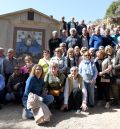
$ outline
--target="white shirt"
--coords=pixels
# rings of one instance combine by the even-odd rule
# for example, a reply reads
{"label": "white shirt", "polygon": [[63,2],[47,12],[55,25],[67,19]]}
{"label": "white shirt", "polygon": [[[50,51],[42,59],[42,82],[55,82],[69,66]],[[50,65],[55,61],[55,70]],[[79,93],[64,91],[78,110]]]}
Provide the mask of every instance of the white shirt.
{"label": "white shirt", "polygon": [[[69,94],[69,87],[68,84],[69,86],[68,79],[69,78],[67,78],[64,91],[64,104],[68,104]],[[86,103],[87,97],[87,91],[84,85],[84,83],[82,83],[82,90],[83,96],[82,101]],[[76,79],[73,79],[73,92],[76,88],[77,90],[79,86],[78,83],[78,79],[74,80]]]}

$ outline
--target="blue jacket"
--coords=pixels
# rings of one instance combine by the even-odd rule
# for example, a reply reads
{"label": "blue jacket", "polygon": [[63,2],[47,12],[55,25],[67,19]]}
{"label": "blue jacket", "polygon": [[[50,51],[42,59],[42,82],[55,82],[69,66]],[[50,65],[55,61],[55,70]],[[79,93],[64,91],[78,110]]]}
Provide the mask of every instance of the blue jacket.
{"label": "blue jacket", "polygon": [[35,76],[29,76],[29,77],[26,82],[25,91],[23,97],[22,101],[23,99],[23,104],[26,108],[28,96],[30,92],[31,92],[38,95],[39,96],[41,96],[44,86],[44,80],[43,79],[39,79]]}
{"label": "blue jacket", "polygon": [[96,50],[100,47],[98,46],[102,46],[103,42],[102,36],[100,35],[95,35],[91,36],[89,43],[90,49],[92,47]]}

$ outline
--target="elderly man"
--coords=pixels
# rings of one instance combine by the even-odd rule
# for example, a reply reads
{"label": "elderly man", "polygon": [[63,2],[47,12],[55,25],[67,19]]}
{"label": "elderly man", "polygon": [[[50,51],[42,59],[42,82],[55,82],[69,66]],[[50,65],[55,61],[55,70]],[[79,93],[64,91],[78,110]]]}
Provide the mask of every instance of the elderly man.
{"label": "elderly man", "polygon": [[75,46],[79,46],[80,49],[81,47],[81,42],[79,36],[77,36],[77,32],[75,28],[71,28],[70,31],[70,35],[66,40],[66,46],[67,50],[69,48],[74,48]]}
{"label": "elderly man", "polygon": [[54,50],[58,47],[59,47],[59,45],[62,41],[61,40],[58,36],[58,32],[57,31],[53,31],[52,33],[52,37],[49,41],[49,45],[50,53],[51,58],[54,54]]}
{"label": "elderly man", "polygon": [[66,109],[68,110],[72,109],[76,109],[77,110],[76,112],[77,114],[81,112],[81,110],[86,111],[87,107],[86,103],[87,99],[87,92],[83,82],[83,78],[78,74],[78,67],[74,66],[70,69],[70,74],[68,76],[66,80],[66,82],[64,90],[64,104],[61,108],[62,111]]}
{"label": "elderly man", "polygon": [[14,57],[14,50],[11,48],[9,48],[7,52],[7,57],[4,59],[3,64],[4,73],[5,79],[5,83],[7,84],[9,77],[13,72],[14,70],[14,68],[18,63],[17,59]]}

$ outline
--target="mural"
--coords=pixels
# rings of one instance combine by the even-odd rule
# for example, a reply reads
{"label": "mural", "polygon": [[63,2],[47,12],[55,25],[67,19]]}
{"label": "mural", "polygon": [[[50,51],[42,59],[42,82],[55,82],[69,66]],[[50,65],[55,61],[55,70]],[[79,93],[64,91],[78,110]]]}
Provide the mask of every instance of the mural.
{"label": "mural", "polygon": [[40,58],[40,54],[41,55],[44,48],[44,32],[43,30],[31,29],[20,28],[16,28],[15,31],[15,42],[16,56],[18,57],[28,54],[26,55],[31,55],[33,57]]}

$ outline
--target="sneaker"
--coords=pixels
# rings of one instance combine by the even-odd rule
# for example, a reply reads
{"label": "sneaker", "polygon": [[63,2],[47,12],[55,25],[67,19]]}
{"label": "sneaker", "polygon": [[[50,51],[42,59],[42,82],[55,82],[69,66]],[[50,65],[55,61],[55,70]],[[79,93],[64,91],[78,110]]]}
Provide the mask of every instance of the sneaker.
{"label": "sneaker", "polygon": [[27,118],[25,109],[24,107],[22,114],[22,118],[23,120],[27,120],[29,118]]}
{"label": "sneaker", "polygon": [[77,114],[81,114],[81,110],[80,109],[76,109],[78,110],[74,113]]}
{"label": "sneaker", "polygon": [[106,102],[105,108],[108,109],[110,108],[110,103],[108,102]]}

